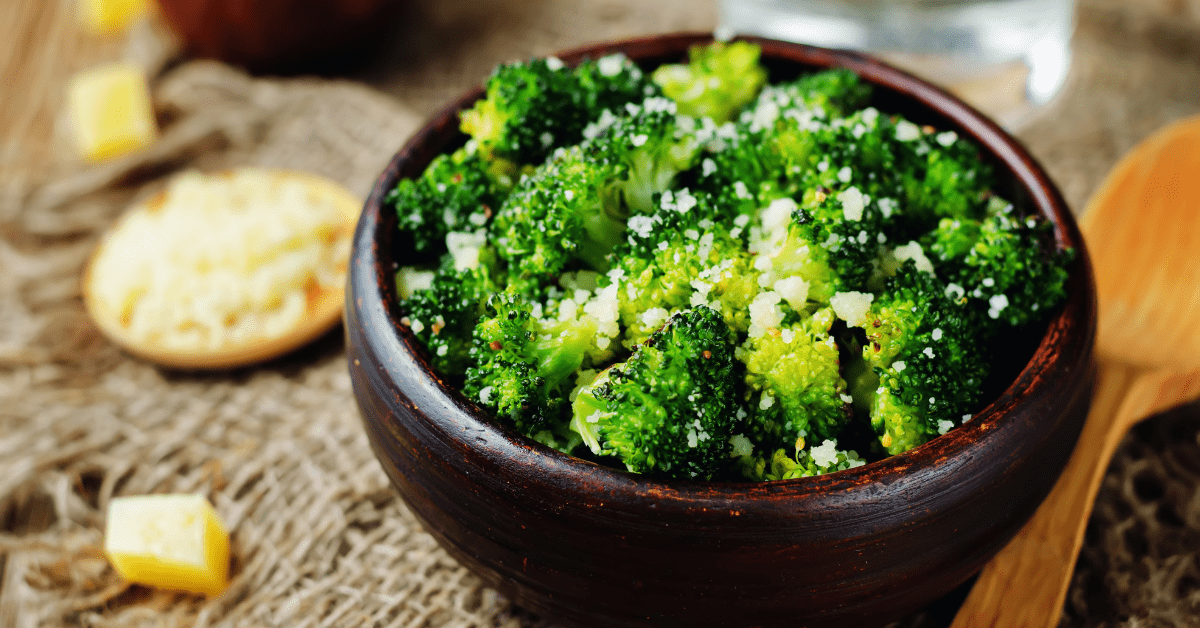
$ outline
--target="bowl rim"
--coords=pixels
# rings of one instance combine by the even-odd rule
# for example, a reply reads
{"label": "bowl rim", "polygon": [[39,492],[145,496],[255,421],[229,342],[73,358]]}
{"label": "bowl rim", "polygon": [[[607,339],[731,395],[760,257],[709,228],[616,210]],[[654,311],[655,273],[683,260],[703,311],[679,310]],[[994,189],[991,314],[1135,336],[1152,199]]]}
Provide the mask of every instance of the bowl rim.
{"label": "bowl rim", "polygon": [[[850,469],[812,477],[761,482],[739,481],[667,480],[610,467],[558,452],[490,419],[488,414],[437,375],[414,344],[413,332],[400,323],[399,307],[391,264],[389,222],[381,212],[385,198],[405,170],[418,174],[435,153],[421,150],[450,123],[456,128],[457,115],[485,94],[478,86],[438,111],[398,152],[375,183],[356,229],[347,296],[347,310],[357,307],[368,317],[387,321],[390,334],[382,334],[383,346],[372,347],[390,373],[390,385],[398,386],[395,357],[417,365],[425,380],[407,383],[443,396],[454,416],[419,415],[440,437],[472,450],[483,451],[488,459],[506,459],[522,466],[536,466],[542,481],[557,487],[586,473],[591,489],[659,496],[681,501],[721,503],[726,509],[765,496],[793,498],[836,495],[854,487],[877,483],[908,483],[913,469],[955,465],[1002,427],[1011,410],[1056,384],[1049,375],[1062,348],[1071,345],[1070,357],[1081,366],[1089,362],[1095,335],[1096,303],[1094,280],[1086,246],[1064,198],[1044,170],[1020,143],[979,111],[940,88],[865,54],[750,36],[733,38],[760,45],[763,59],[775,58],[790,64],[847,68],[873,85],[918,102],[921,107],[955,125],[953,130],[972,139],[1028,195],[1027,206],[1051,222],[1057,249],[1074,248],[1066,303],[1050,321],[1029,362],[994,400],[975,414],[970,421],[909,451]],[[665,41],[681,49],[715,40],[711,33],[677,33],[606,42],[572,49],[554,55],[569,65],[619,51],[634,59],[659,56]],[[1089,337],[1073,340],[1067,330],[1073,320],[1081,320]],[[812,63],[801,63],[788,55],[801,54]],[[363,288],[371,299],[364,303]],[[419,169],[413,165],[425,158]]]}

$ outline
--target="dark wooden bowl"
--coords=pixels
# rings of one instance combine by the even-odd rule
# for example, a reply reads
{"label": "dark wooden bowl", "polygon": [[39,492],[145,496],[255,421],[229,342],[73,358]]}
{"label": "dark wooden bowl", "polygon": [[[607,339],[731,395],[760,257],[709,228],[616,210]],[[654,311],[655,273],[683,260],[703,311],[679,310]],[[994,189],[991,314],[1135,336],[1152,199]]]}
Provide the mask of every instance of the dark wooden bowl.
{"label": "dark wooden bowl", "polygon": [[[757,484],[658,481],[559,454],[489,421],[477,406],[446,385],[414,347],[412,334],[399,324],[393,274],[406,252],[394,250],[395,214],[381,202],[400,177],[417,177],[434,156],[461,143],[456,114],[482,95],[477,89],[441,112],[400,151],[377,182],[358,225],[350,269],[346,321],[350,374],[368,434],[378,459],[411,509],[452,555],[522,607],[577,625],[802,626],[857,626],[886,622],[921,608],[964,582],[1016,533],[1051,488],[1074,446],[1091,398],[1096,307],[1093,279],[1083,241],[1062,197],[1039,166],[1016,141],[970,107],[931,85],[862,55],[755,38],[774,80],[808,70],[848,67],[876,86],[875,107],[973,138],[998,171],[1001,191],[1026,211],[1041,213],[1053,223],[1058,246],[1076,248],[1065,305],[1051,320],[1032,357],[1007,388],[968,424],[909,452],[854,469],[820,477]],[[620,50],[647,67],[684,58],[687,47],[710,39],[700,35],[671,35],[595,46],[560,55],[568,63]]]}
{"label": "dark wooden bowl", "polygon": [[179,36],[188,52],[198,57],[222,60],[256,72],[295,73],[336,69],[360,57],[378,44],[393,15],[403,3],[396,0],[158,0],[161,10],[172,30]]}

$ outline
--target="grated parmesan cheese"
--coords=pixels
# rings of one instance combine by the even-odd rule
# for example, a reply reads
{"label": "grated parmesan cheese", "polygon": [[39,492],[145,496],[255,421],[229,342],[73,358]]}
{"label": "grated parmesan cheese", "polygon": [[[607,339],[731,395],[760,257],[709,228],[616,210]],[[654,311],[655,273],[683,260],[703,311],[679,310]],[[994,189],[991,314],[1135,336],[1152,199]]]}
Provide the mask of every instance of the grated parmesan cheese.
{"label": "grated parmesan cheese", "polygon": [[90,286],[97,303],[114,314],[132,340],[170,350],[207,351],[283,336],[303,322],[313,293],[341,288],[348,258],[351,232],[342,208],[348,195],[343,190],[305,175],[247,168],[212,177],[189,171],[173,180],[160,200],[128,214],[99,249],[91,267]]}
{"label": "grated parmesan cheese", "polygon": [[835,293],[830,300],[830,304],[838,318],[845,321],[850,327],[861,327],[865,320],[866,314],[874,298],[874,294],[850,291]]}

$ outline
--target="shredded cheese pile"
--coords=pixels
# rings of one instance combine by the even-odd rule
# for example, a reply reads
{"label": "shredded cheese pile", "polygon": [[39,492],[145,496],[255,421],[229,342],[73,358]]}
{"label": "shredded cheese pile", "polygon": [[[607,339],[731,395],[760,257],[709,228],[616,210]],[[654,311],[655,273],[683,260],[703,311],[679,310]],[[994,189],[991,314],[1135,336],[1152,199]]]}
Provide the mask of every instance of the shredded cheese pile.
{"label": "shredded cheese pile", "polygon": [[257,169],[241,169],[231,173],[208,176],[190,172],[175,178],[160,200],[153,201],[145,210],[132,212],[101,247],[92,266],[91,286],[94,297],[116,316],[131,338],[166,349],[206,351],[282,337],[304,320],[311,298],[342,285],[349,252],[351,231],[339,206],[338,189],[313,185],[314,179]]}

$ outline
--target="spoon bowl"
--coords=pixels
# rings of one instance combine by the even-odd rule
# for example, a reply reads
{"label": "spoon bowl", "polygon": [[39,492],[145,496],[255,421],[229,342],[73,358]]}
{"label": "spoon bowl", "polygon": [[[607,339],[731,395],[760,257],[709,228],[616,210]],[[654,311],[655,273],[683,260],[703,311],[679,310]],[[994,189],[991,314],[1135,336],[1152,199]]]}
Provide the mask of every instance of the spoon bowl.
{"label": "spoon bowl", "polygon": [[[326,333],[341,321],[345,294],[344,282],[324,283],[313,281],[305,288],[305,313],[294,326],[278,330],[265,330],[259,335],[214,346],[183,346],[169,342],[165,335],[173,330],[165,330],[162,334],[147,337],[134,331],[130,322],[130,313],[107,294],[105,282],[116,278],[104,276],[98,261],[102,255],[122,255],[112,247],[130,244],[118,236],[140,216],[155,215],[168,200],[166,190],[131,207],[105,235],[93,253],[83,276],[82,288],[85,306],[92,319],[105,336],[131,354],[167,367],[187,369],[226,369],[269,360],[306,344]],[[330,233],[322,234],[328,246],[346,245],[362,205],[360,200],[347,190],[327,179],[303,172],[279,170],[264,170],[262,175],[274,185],[286,185],[303,190],[310,200],[335,208],[338,218]],[[207,175],[217,182],[232,179],[237,171],[228,171]],[[257,207],[252,201],[244,211],[255,211]],[[242,275],[241,280],[251,281],[251,277]]]}
{"label": "spoon bowl", "polygon": [[1078,445],[1053,490],[1021,532],[987,564],[956,618],[954,628],[1057,626],[1090,511],[1107,465],[1122,437],[1133,424],[1155,413],[1200,397],[1200,327],[1194,324],[1200,311],[1200,233],[1193,228],[1194,210],[1200,203],[1200,116],[1171,125],[1144,141],[1119,162],[1087,207],[1080,225],[1094,262],[1099,308],[1096,354],[1100,369],[1096,396]]}

